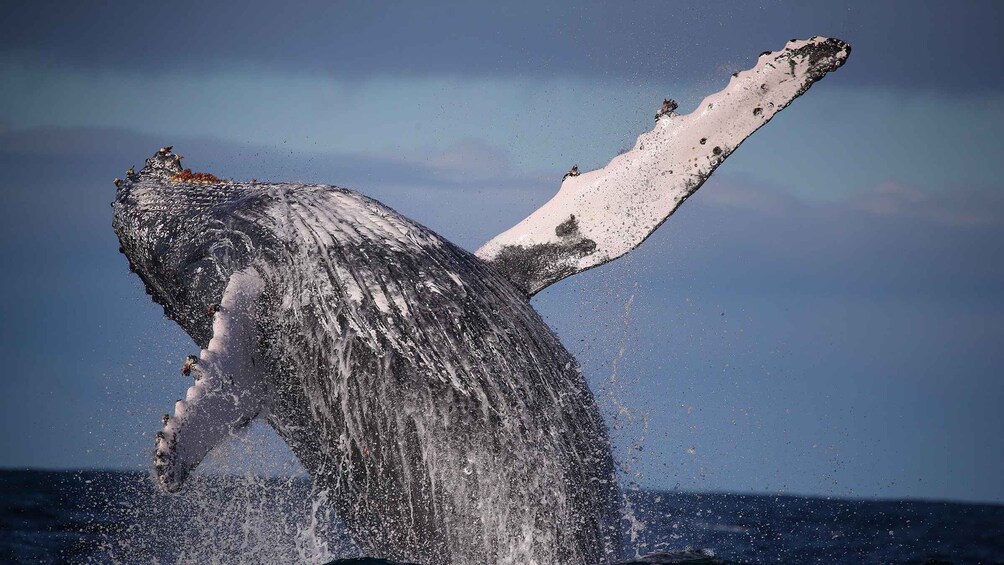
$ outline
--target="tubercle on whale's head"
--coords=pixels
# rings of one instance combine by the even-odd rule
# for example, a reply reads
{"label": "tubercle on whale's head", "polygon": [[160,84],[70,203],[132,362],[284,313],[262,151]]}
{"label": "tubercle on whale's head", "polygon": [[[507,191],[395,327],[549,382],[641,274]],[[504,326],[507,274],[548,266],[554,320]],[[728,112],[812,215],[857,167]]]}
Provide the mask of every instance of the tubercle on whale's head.
{"label": "tubercle on whale's head", "polygon": [[116,184],[116,197],[113,203],[113,227],[120,241],[120,251],[128,258],[130,270],[139,275],[152,299],[162,306],[167,317],[177,322],[199,343],[208,342],[212,327],[204,315],[206,306],[217,300],[225,283],[226,269],[219,268],[220,255],[232,256],[238,254],[226,239],[224,222],[220,218],[220,205],[234,198],[237,192],[236,185],[206,173],[193,173],[181,165],[182,157],[172,152],[173,147],[163,147],[149,158],[140,172],[130,169]]}

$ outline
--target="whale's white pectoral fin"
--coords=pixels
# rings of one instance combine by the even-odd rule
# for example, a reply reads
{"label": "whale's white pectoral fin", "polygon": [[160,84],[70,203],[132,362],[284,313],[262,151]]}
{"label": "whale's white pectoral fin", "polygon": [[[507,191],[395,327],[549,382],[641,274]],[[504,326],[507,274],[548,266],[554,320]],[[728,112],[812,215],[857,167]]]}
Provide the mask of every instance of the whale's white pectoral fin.
{"label": "whale's white pectoral fin", "polygon": [[674,114],[675,103],[667,100],[657,116],[654,129],[641,135],[633,149],[614,158],[605,168],[579,174],[576,166],[565,178],[557,195],[520,223],[486,243],[476,253],[530,296],[563,278],[613,260],[636,247],[664,222],[710,175],[740,143],[829,72],[841,67],[850,53],[850,46],[840,40],[817,37],[803,41],[791,40],[782,51],[762,54],[752,69],[735,74],[725,89],[704,99],[695,111],[687,115]]}
{"label": "whale's white pectoral fin", "polygon": [[257,313],[258,301],[265,284],[253,268],[233,274],[229,281],[220,305],[214,308],[213,336],[207,348],[201,351],[198,360],[190,359],[185,368],[195,379],[194,385],[188,389],[185,399],[176,403],[174,416],[166,415],[163,428],[157,435],[154,463],[160,485],[170,493],[179,490],[189,474],[215,446],[255,418],[262,409],[266,393],[261,360],[256,358],[259,354]]}

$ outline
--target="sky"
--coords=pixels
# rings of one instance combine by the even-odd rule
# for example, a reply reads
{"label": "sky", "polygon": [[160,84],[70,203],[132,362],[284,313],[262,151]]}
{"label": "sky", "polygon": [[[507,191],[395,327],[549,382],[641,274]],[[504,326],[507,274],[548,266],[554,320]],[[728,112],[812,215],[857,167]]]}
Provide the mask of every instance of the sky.
{"label": "sky", "polygon": [[[579,359],[611,427],[625,485],[664,489],[1004,502],[1004,216],[1002,4],[989,2],[766,2],[421,3],[303,2],[281,7],[259,3],[6,3],[0,15],[0,339],[7,375],[0,383],[0,467],[145,469],[160,417],[189,385],[177,370],[196,345],[150,301],[120,253],[111,225],[112,179],[167,144],[186,157],[186,165],[225,177],[326,182],[355,189],[379,200],[472,251],[552,197],[568,167],[599,168],[647,129],[663,97],[676,98],[687,113],[765,50],[778,50],[791,38],[831,35],[853,44],[852,58],[749,139],[655,235],[623,259],[554,284],[532,303]],[[248,437],[266,446],[263,467],[289,469],[291,455],[271,431],[257,424]]]}

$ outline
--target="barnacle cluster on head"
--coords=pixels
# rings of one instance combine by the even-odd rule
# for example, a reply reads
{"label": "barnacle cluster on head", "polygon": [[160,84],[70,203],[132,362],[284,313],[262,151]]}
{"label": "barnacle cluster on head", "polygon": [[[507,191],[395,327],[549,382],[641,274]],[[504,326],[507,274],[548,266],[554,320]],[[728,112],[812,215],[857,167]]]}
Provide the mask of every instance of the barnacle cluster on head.
{"label": "barnacle cluster on head", "polygon": [[210,173],[198,172],[193,172],[189,167],[188,169],[184,169],[180,172],[173,175],[170,180],[173,182],[181,182],[199,184],[220,184],[226,182]]}
{"label": "barnacle cluster on head", "polygon": [[229,182],[210,173],[200,172],[194,172],[189,168],[182,168],[181,163],[183,157],[172,152],[173,146],[166,146],[157,151],[151,158],[147,159],[143,171],[144,173],[163,178],[170,182],[196,184],[223,184]]}

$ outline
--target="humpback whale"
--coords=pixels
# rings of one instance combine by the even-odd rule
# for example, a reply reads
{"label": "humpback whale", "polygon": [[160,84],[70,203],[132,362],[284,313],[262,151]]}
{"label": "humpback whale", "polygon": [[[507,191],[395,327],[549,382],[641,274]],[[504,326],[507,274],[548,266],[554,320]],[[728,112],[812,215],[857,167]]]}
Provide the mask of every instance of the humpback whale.
{"label": "humpback whale", "polygon": [[167,492],[177,492],[209,451],[258,417],[266,421],[289,445],[318,487],[326,490],[356,543],[369,556],[424,563],[603,563],[614,559],[619,549],[620,495],[606,427],[578,364],[528,302],[533,295],[557,281],[618,258],[639,245],[673,213],[744,140],[826,74],[844,64],[851,47],[833,38],[791,40],[781,51],[763,53],[752,68],[734,75],[725,89],[704,99],[692,114],[678,115],[676,103],[665,99],[652,129],[602,169],[565,174],[557,195],[524,220],[471,253],[374,200],[344,188],[314,184],[230,181],[185,169],[171,147],[160,148],[138,173],[131,168],[116,184],[112,223],[131,270],[140,276],[148,293],[203,349],[185,362],[184,371],[195,380],[155,437],[155,479]]}

